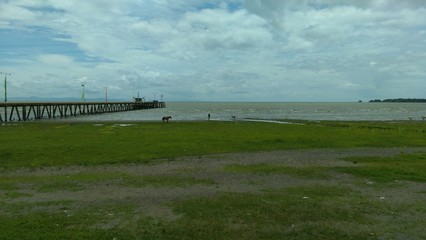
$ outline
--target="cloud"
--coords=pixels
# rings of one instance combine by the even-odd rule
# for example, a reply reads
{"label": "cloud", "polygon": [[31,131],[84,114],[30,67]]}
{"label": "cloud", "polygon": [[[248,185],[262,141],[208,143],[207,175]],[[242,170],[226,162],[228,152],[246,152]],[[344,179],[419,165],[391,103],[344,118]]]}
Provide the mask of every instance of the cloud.
{"label": "cloud", "polygon": [[52,54],[43,54],[38,57],[38,61],[46,65],[53,65],[60,66],[62,67],[70,64],[73,63],[73,59],[70,57],[64,55]]}
{"label": "cloud", "polygon": [[109,95],[127,99],[132,92],[140,91],[147,95],[160,91],[170,99],[187,100],[314,101],[351,101],[363,97],[376,99],[378,94],[387,98],[419,94],[418,89],[424,88],[426,37],[426,2],[414,0],[399,1],[394,0],[187,0],[107,1],[12,0],[0,3],[0,31],[5,37],[0,40],[0,54],[7,57],[0,59],[0,69],[15,72],[16,80],[9,85],[22,95],[32,95],[53,96],[58,93],[54,87],[74,89],[60,94],[79,96],[78,78],[87,77],[89,96],[102,95],[104,86],[110,89]]}

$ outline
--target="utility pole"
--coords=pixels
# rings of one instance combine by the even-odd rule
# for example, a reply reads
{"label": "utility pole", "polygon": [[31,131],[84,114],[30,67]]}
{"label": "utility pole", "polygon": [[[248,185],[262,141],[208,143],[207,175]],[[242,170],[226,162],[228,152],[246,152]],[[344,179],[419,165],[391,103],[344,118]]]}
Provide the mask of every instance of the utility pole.
{"label": "utility pole", "polygon": [[81,85],[82,87],[82,101],[85,102],[85,84],[83,81]]}
{"label": "utility pole", "polygon": [[11,73],[1,72],[0,71],[0,75],[5,75],[4,84],[4,102],[7,102],[7,76],[11,76]]}
{"label": "utility pole", "polygon": [[[4,86],[4,100],[6,104],[7,101],[7,76],[10,76],[11,74],[12,73],[0,72],[0,75],[5,75]],[[8,119],[7,112],[7,107],[5,104],[4,109],[4,121],[7,122],[7,117]]]}

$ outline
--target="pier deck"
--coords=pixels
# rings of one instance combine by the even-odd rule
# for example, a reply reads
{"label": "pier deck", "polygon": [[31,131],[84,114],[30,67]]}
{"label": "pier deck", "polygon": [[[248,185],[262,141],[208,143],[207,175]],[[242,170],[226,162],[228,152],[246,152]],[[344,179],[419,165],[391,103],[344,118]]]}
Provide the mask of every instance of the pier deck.
{"label": "pier deck", "polygon": [[0,103],[0,122],[5,122],[24,121],[57,118],[63,118],[71,116],[86,115],[98,114],[125,111],[130,111],[143,109],[160,108],[165,108],[165,102],[152,101],[154,102],[7,102]]}

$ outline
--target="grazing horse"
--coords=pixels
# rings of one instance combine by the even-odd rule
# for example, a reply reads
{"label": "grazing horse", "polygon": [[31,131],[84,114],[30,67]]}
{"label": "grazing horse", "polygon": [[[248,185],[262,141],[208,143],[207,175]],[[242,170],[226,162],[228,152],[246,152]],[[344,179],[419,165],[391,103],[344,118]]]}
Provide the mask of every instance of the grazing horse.
{"label": "grazing horse", "polygon": [[164,116],[162,119],[163,122],[168,122],[170,121],[168,120],[173,118],[170,116]]}

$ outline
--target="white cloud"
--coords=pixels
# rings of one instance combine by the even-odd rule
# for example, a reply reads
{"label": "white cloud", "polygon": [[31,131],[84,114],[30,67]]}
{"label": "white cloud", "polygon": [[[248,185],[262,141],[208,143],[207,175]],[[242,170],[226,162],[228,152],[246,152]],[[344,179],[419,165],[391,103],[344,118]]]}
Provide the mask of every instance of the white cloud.
{"label": "white cloud", "polygon": [[42,63],[46,65],[55,66],[59,66],[63,67],[73,63],[73,59],[70,57],[64,55],[52,54],[43,54],[38,57],[38,60]]}

